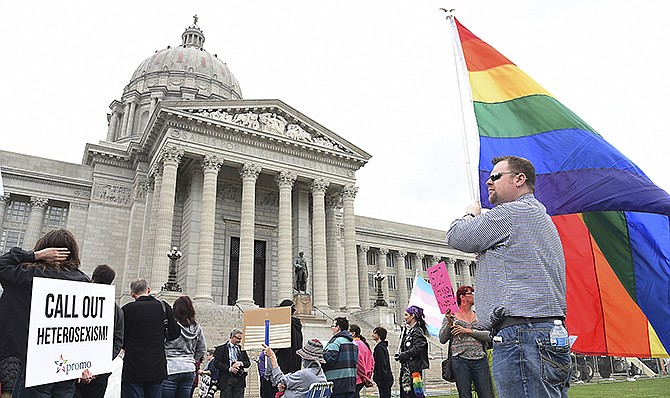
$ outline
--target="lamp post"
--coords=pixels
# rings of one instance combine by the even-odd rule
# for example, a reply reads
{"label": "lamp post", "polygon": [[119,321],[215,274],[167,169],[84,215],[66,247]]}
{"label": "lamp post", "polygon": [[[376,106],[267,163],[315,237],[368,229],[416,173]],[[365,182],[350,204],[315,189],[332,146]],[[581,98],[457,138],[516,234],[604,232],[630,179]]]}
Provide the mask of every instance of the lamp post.
{"label": "lamp post", "polygon": [[177,266],[177,262],[182,256],[182,254],[175,245],[171,250],[167,252],[167,256],[170,260],[168,280],[162,287],[161,290],[163,291],[182,292],[182,289],[177,282],[177,275],[176,270]]}
{"label": "lamp post", "polygon": [[374,304],[375,307],[384,307],[388,306],[383,296],[382,283],[386,276],[382,274],[380,270],[378,270],[374,277],[375,283],[376,281],[377,293],[377,298]]}

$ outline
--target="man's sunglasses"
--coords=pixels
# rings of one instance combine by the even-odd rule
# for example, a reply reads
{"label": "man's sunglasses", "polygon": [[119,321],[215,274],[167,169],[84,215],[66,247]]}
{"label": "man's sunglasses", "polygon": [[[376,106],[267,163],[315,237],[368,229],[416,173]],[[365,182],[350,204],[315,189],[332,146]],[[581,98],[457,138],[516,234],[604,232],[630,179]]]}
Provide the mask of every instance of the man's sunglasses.
{"label": "man's sunglasses", "polygon": [[494,182],[500,179],[503,175],[508,174],[512,174],[517,175],[522,173],[510,171],[508,172],[498,172],[490,175],[489,178],[492,182]]}

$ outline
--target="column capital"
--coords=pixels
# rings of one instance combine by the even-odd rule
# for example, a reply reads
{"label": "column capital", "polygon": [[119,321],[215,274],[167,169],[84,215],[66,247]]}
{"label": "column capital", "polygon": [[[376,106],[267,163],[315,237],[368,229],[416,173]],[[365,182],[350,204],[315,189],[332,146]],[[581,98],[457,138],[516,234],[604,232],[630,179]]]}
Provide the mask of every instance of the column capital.
{"label": "column capital", "polygon": [[367,245],[359,245],[358,247],[358,251],[362,253],[367,253],[370,249],[371,248]]}
{"label": "column capital", "polygon": [[449,257],[445,259],[445,263],[448,265],[454,265],[456,263],[456,259],[454,258]]}
{"label": "column capital", "polygon": [[400,250],[397,252],[397,256],[400,258],[405,258],[407,255],[407,251],[405,250]]}
{"label": "column capital", "polygon": [[177,166],[180,162],[184,154],[184,149],[176,145],[167,145],[162,149],[161,156],[162,163],[166,164],[170,163]]}
{"label": "column capital", "polygon": [[384,247],[380,247],[379,250],[379,252],[380,254],[385,256],[386,255],[389,253],[389,249]]}
{"label": "column capital", "polygon": [[[5,204],[10,202],[10,195],[9,193],[5,193],[5,194],[0,196],[0,204]],[[3,216],[1,215],[0,215],[1,218]]]}
{"label": "column capital", "polygon": [[203,159],[201,165],[203,172],[212,171],[218,173],[223,164],[223,159],[217,155],[211,154],[205,154]]}
{"label": "column capital", "polygon": [[314,179],[310,187],[312,194],[317,193],[325,193],[330,183],[330,182],[326,180],[323,178],[319,177]]}
{"label": "column capital", "polygon": [[325,203],[326,207],[330,210],[333,210],[337,208],[340,204],[340,197],[337,195],[330,195],[325,197]]}
{"label": "column capital", "polygon": [[249,163],[244,163],[240,168],[240,175],[243,180],[251,180],[256,181],[259,175],[261,170],[261,166],[251,162]]}
{"label": "column capital", "polygon": [[434,263],[437,264],[442,261],[442,259],[440,255],[433,255],[431,256]]}
{"label": "column capital", "polygon": [[416,256],[419,260],[423,260],[423,259],[425,256],[425,254],[421,252],[418,252],[417,251]]}
{"label": "column capital", "polygon": [[31,207],[36,208],[42,208],[46,207],[47,204],[49,199],[45,197],[41,197],[33,196],[30,199],[30,201]]}
{"label": "column capital", "polygon": [[346,184],[342,189],[340,193],[342,199],[354,199],[358,191],[358,187],[357,187],[353,184]]}
{"label": "column capital", "polygon": [[292,188],[297,178],[296,174],[290,171],[280,171],[275,177],[275,181],[279,188]]}

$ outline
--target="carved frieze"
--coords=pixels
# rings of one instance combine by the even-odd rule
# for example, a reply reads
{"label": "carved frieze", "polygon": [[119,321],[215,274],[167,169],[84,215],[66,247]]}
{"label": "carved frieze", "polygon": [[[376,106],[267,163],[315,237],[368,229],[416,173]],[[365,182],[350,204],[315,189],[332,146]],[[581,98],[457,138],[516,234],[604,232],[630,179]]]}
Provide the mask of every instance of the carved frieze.
{"label": "carved frieze", "polygon": [[232,114],[222,110],[198,110],[197,113],[215,120],[234,123],[243,127],[281,136],[298,141],[307,142],[330,149],[345,151],[345,149],[326,136],[318,133],[312,134],[297,124],[288,122],[284,117],[271,112],[259,113],[251,112]]}
{"label": "carved frieze", "polygon": [[230,184],[226,184],[222,186],[217,190],[217,197],[227,200],[231,200],[237,202],[241,202],[241,186],[237,185]]}
{"label": "carved frieze", "polygon": [[134,200],[144,200],[148,191],[149,187],[149,185],[147,181],[141,181],[137,180],[135,184],[134,193]]}
{"label": "carved frieze", "polygon": [[132,188],[125,186],[121,186],[109,184],[95,184],[93,194],[92,200],[99,202],[116,204],[126,206],[130,204],[133,190]]}
{"label": "carved frieze", "polygon": [[88,204],[78,203],[70,203],[69,206],[70,209],[81,210],[87,211],[89,207],[89,205]]}

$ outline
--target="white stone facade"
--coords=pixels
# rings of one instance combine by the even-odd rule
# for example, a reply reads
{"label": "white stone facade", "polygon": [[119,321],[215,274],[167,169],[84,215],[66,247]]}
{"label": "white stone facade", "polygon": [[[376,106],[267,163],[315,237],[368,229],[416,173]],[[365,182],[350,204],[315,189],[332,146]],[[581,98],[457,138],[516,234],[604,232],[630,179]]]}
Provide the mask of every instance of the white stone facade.
{"label": "white stone facade", "polygon": [[[444,232],[355,215],[356,173],[372,156],[279,100],[243,100],[239,85],[223,62],[203,51],[204,36],[196,25],[187,28],[182,45],[158,53],[141,63],[120,99],[112,101],[106,140],[86,146],[82,165],[0,151],[5,196],[0,197],[1,250],[17,245],[31,248],[40,235],[59,226],[70,229],[79,240],[84,271],[90,273],[96,265],[105,263],[117,270],[117,295],[121,303],[129,301],[129,282],[143,276],[156,293],[167,280],[169,262],[166,252],[175,245],[183,254],[178,264],[177,281],[185,293],[200,302],[229,305],[270,307],[293,295],[293,260],[299,251],[304,251],[309,270],[308,291],[320,311],[352,313],[369,309],[377,294],[370,277],[378,270],[387,275],[382,291],[399,319],[409,297],[411,281],[417,269],[425,277],[425,267],[446,259],[453,281],[471,284],[475,257],[450,249],[444,242]],[[161,60],[163,68],[153,67]]]}

